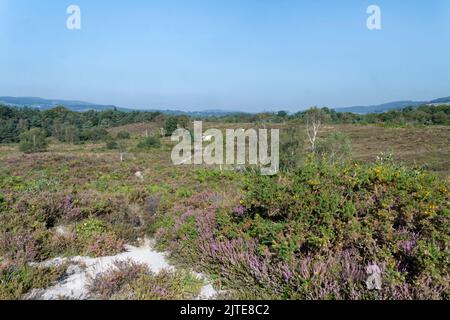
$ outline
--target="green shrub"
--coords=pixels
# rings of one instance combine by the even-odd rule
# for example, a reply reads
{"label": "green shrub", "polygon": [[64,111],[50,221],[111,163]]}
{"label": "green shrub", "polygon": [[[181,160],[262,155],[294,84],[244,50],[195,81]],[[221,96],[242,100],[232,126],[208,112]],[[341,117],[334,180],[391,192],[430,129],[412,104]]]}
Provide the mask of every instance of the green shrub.
{"label": "green shrub", "polygon": [[166,120],[165,124],[164,129],[166,133],[166,136],[170,136],[174,133],[173,132],[177,130],[178,126],[178,122],[176,118],[174,117],[170,117],[170,118]]}
{"label": "green shrub", "polygon": [[0,210],[5,206],[6,202],[6,200],[4,194],[0,192]]}
{"label": "green shrub", "polygon": [[[389,265],[393,266],[399,263],[408,264],[409,276],[416,279],[426,275],[435,275],[434,280],[439,282],[445,275],[446,245],[450,240],[449,209],[448,205],[449,197],[448,188],[444,182],[424,173],[393,165],[331,165],[326,161],[309,163],[293,174],[284,176],[282,183],[276,183],[278,178],[254,176],[247,184],[247,193],[243,202],[254,224],[252,236],[256,237],[271,250],[282,256],[279,244],[287,244],[292,239],[297,239],[296,247],[291,251],[291,258],[295,253],[295,248],[301,248],[305,252],[317,254],[336,250],[340,248],[358,248],[362,257],[367,259],[387,261]],[[401,247],[406,240],[414,244],[414,251]],[[267,219],[273,222],[267,230]],[[284,230],[279,230],[281,222]]]}
{"label": "green shrub", "polygon": [[77,224],[75,229],[76,233],[79,237],[84,239],[88,239],[106,232],[107,228],[106,224],[102,221],[98,219],[87,219]]}
{"label": "green shrub", "polygon": [[94,128],[90,128],[82,130],[80,134],[80,139],[83,141],[90,141],[94,142],[103,141],[110,139],[110,135],[108,131],[105,128],[101,127],[92,127]]}
{"label": "green shrub", "polygon": [[117,142],[113,140],[111,140],[106,143],[106,148],[109,150],[115,150],[119,148],[119,146]]}
{"label": "green shrub", "polygon": [[316,151],[321,157],[325,158],[331,162],[342,162],[350,159],[352,154],[352,150],[351,141],[349,137],[345,134],[340,132],[334,132],[326,138],[318,141]]}
{"label": "green shrub", "polygon": [[[447,183],[427,173],[390,163],[378,163],[363,165],[347,162],[331,162],[326,158],[310,157],[298,168],[274,177],[247,173],[242,198],[231,205],[219,200],[217,194],[207,192],[185,199],[173,212],[167,211],[157,225],[156,233],[161,247],[170,248],[181,262],[187,264],[196,263],[199,269],[215,276],[234,293],[233,297],[241,299],[353,299],[358,300],[448,299],[448,244],[450,240],[449,205],[450,195]],[[381,272],[382,290],[373,290],[366,287],[368,266],[376,266]],[[202,182],[211,178],[201,175]]]}
{"label": "green shrub", "polygon": [[280,139],[280,168],[284,171],[289,171],[299,167],[303,161],[304,155],[304,144],[306,139],[306,135],[304,131],[299,125],[293,125],[282,131]]}
{"label": "green shrub", "polygon": [[178,197],[187,198],[191,196],[192,196],[193,192],[191,189],[182,187],[176,191],[176,194]]}
{"label": "green shrub", "polygon": [[34,128],[21,134],[20,138],[21,142],[19,147],[22,152],[28,153],[43,152],[47,150],[47,146],[46,133],[42,129]]}
{"label": "green shrub", "polygon": [[160,138],[155,136],[151,136],[146,138],[145,139],[138,143],[137,148],[140,149],[150,149],[157,148],[161,147],[161,142]]}
{"label": "green shrub", "polygon": [[126,131],[120,131],[117,135],[117,139],[121,139],[126,140],[130,139],[131,137],[130,133]]}
{"label": "green shrub", "polygon": [[0,300],[16,300],[23,299],[25,294],[29,292],[33,289],[42,289],[46,288],[63,276],[65,269],[64,267],[41,268],[28,266],[22,266],[20,267],[12,265],[5,268],[0,267]]}
{"label": "green shrub", "polygon": [[123,251],[124,247],[124,241],[117,236],[102,220],[91,218],[92,219],[87,219],[77,224],[75,228],[79,248],[80,246],[81,253],[90,256],[99,257],[107,255],[114,255]]}

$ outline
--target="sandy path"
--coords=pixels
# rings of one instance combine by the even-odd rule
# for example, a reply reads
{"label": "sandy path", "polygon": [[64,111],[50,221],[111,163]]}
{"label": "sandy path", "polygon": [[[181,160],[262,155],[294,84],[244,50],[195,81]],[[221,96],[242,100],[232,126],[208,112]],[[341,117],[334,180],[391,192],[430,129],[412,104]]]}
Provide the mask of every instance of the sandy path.
{"label": "sandy path", "polygon": [[[104,272],[111,268],[116,261],[125,261],[130,260],[134,262],[147,265],[152,272],[158,273],[162,270],[175,270],[174,266],[170,265],[165,255],[167,254],[155,251],[151,241],[146,240],[142,246],[138,247],[130,246],[126,246],[126,251],[115,256],[97,258],[81,257],[76,257],[64,259],[60,258],[55,259],[45,262],[40,266],[54,266],[69,262],[68,272],[69,276],[62,281],[51,287],[46,289],[34,291],[30,297],[31,299],[52,300],[56,300],[62,298],[84,300],[89,298],[86,286],[88,279]],[[212,299],[218,294],[211,284],[207,284],[202,289],[198,299],[206,300]],[[204,278],[200,273],[195,275]],[[82,269],[80,265],[84,266]]]}

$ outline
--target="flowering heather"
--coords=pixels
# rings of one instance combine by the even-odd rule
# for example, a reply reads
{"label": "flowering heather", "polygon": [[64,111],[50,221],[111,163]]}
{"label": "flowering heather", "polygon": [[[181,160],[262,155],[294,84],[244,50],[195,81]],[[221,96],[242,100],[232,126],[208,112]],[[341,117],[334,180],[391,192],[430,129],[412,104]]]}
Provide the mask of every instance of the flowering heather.
{"label": "flowering heather", "polygon": [[147,266],[128,261],[118,261],[107,271],[89,280],[88,289],[92,298],[97,299],[144,300],[169,300],[192,299],[198,295],[203,284],[202,281],[186,273],[177,273],[164,270],[157,274],[152,273]]}
{"label": "flowering heather", "polygon": [[[243,201],[225,206],[226,201],[220,202],[214,193],[204,193],[193,196],[177,206],[172,217],[174,222],[171,228],[160,228],[157,234],[177,258],[195,264],[198,269],[219,276],[222,284],[233,291],[237,298],[330,299],[441,299],[448,296],[448,273],[446,263],[449,239],[448,208],[441,205],[448,202],[448,187],[432,177],[392,165],[355,166],[346,164],[341,167],[325,163],[310,162],[300,171],[277,178],[248,175]],[[376,285],[368,287],[369,280]]]}

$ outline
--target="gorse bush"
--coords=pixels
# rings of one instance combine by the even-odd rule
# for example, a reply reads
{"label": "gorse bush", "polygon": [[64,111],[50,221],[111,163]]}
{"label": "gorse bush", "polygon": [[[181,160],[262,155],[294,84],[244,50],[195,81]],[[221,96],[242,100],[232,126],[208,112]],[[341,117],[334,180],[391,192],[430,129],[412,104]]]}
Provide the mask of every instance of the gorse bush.
{"label": "gorse bush", "polygon": [[[215,201],[216,195],[193,196],[194,200],[187,202],[186,213],[169,219],[165,217],[157,233],[163,246],[171,249],[186,261],[197,264],[201,268],[221,277],[224,282],[233,288],[239,298],[336,299],[445,299],[449,297],[448,286],[449,277],[448,268],[450,234],[449,211],[449,190],[447,184],[431,175],[392,164],[379,165],[333,164],[328,161],[307,160],[298,170],[275,177],[248,175],[243,197],[238,207],[224,207]],[[382,290],[369,290],[364,282],[368,279],[367,267],[374,265],[381,271]]]}

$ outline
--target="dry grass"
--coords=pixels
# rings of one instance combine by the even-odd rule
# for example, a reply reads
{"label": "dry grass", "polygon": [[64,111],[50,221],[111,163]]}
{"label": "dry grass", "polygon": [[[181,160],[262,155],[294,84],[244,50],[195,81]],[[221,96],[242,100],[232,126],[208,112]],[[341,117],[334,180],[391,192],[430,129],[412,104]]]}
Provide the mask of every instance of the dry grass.
{"label": "dry grass", "polygon": [[387,128],[376,126],[363,126],[339,125],[335,126],[326,127],[322,135],[324,136],[333,131],[341,131],[348,135],[352,141],[353,153],[353,158],[366,162],[373,161],[380,152],[392,152],[396,161],[404,162],[408,165],[413,166],[425,166],[430,170],[435,172],[442,176],[450,174],[450,128],[445,126],[414,127],[404,128]]}

